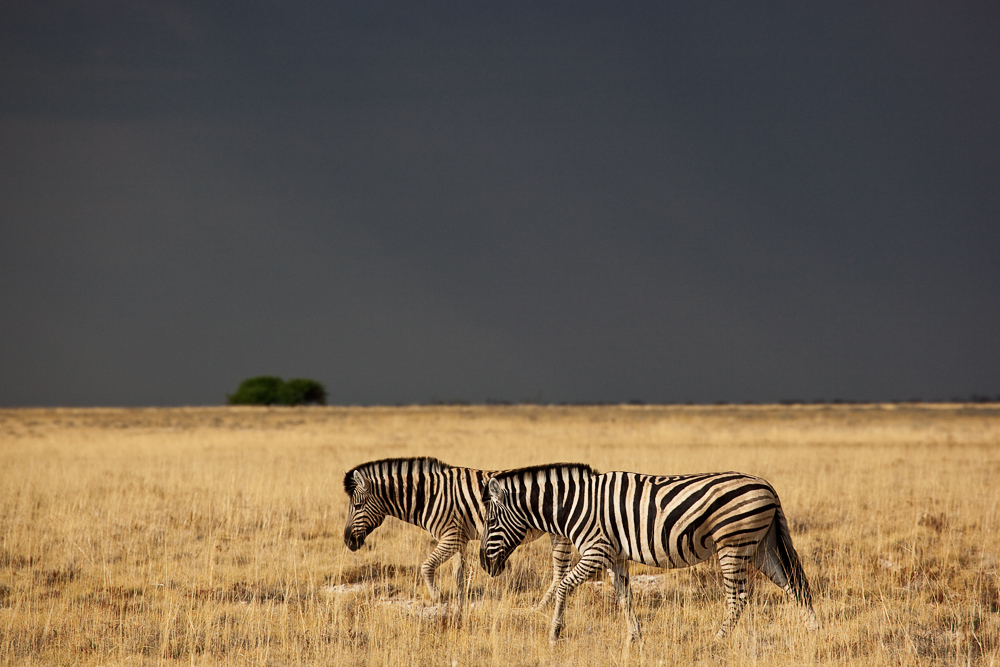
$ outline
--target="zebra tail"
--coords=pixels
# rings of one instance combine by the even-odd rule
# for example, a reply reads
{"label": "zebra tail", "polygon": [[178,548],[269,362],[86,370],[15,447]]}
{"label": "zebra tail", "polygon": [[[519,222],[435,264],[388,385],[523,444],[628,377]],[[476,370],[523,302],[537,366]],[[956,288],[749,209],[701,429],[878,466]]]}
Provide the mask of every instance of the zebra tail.
{"label": "zebra tail", "polygon": [[788,579],[791,589],[799,604],[811,607],[812,602],[809,584],[799,557],[792,543],[787,521],[782,509],[779,504],[775,517],[778,529],[777,552],[783,568]]}

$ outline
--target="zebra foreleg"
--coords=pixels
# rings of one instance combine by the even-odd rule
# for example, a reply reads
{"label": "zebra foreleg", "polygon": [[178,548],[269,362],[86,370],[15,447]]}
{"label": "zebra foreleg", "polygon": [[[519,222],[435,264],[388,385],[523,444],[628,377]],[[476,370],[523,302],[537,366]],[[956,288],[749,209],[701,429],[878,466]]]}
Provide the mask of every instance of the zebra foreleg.
{"label": "zebra foreleg", "polygon": [[464,608],[469,583],[466,579],[466,572],[467,548],[468,540],[461,539],[459,543],[457,549],[459,557],[455,567],[456,588],[458,596],[457,609],[457,613],[460,614]]}
{"label": "zebra foreleg", "polygon": [[637,643],[641,638],[641,631],[634,611],[633,598],[628,570],[628,561],[623,560],[615,562],[612,566],[611,571],[613,584],[620,608],[623,612],[632,641]]}
{"label": "zebra foreleg", "polygon": [[564,626],[564,619],[565,605],[568,597],[576,588],[580,584],[608,565],[608,559],[603,553],[589,553],[583,555],[578,563],[560,583],[557,590],[554,614],[550,629],[550,642],[557,642]]}
{"label": "zebra foreleg", "polygon": [[543,597],[534,605],[534,609],[541,610],[553,599],[560,584],[569,571],[572,553],[572,543],[568,538],[550,533],[551,545],[552,549],[553,579]]}
{"label": "zebra foreleg", "polygon": [[440,538],[438,544],[421,566],[421,573],[429,590],[434,604],[439,604],[441,598],[440,591],[435,581],[435,573],[436,569],[458,551],[461,541],[457,532],[445,534]]}

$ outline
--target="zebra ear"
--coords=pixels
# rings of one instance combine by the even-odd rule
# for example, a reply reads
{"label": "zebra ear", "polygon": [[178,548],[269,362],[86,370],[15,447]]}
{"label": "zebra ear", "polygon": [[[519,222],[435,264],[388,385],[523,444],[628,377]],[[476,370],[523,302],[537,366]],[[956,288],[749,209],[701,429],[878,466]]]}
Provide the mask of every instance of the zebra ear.
{"label": "zebra ear", "polygon": [[368,481],[366,477],[359,471],[354,471],[353,477],[357,487],[364,491],[368,491]]}
{"label": "zebra ear", "polygon": [[487,488],[490,499],[496,502],[502,502],[505,498],[505,493],[501,485],[495,478],[491,478],[488,483]]}

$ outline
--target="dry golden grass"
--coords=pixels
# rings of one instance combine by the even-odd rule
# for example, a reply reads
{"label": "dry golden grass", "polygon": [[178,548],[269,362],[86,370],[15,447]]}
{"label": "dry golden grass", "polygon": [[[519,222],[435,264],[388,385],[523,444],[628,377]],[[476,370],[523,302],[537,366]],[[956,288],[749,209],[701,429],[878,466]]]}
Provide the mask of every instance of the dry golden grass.
{"label": "dry golden grass", "polygon": [[[0,663],[29,665],[256,664],[390,665],[653,664],[1000,665],[1000,490],[1000,410],[995,406],[874,406],[278,408],[0,410]],[[543,591],[548,574],[547,539],[514,554],[510,573],[492,580],[474,563],[469,608],[462,623],[450,622],[431,607],[416,567],[433,546],[426,532],[390,519],[369,540],[370,547],[351,555],[343,545],[343,471],[368,459],[428,454],[457,465],[498,469],[561,460],[586,462],[598,468],[674,473],[733,469],[769,478],[783,499],[794,540],[812,584],[822,630],[806,634],[796,610],[773,585],[759,578],[751,603],[731,639],[711,643],[725,609],[716,570],[709,564],[686,570],[658,571],[632,566],[636,582],[636,605],[646,639],[631,647],[609,585],[592,582],[581,587],[570,600],[564,643],[548,645],[548,616],[527,610]],[[449,566],[438,571],[446,597],[455,589]]]}

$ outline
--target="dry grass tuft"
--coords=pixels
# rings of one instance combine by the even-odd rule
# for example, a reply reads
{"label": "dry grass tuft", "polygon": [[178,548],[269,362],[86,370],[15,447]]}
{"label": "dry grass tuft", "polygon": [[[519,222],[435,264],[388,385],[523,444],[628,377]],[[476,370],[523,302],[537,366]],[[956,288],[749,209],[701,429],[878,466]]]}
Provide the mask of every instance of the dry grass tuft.
{"label": "dry grass tuft", "polygon": [[[993,405],[830,406],[266,408],[0,410],[0,664],[404,665],[665,664],[1000,665],[1000,493],[1000,411]],[[734,635],[720,644],[711,640],[725,612],[718,572],[712,564],[672,572],[633,566],[635,599],[646,640],[631,647],[607,581],[582,585],[570,601],[564,643],[547,644],[548,614],[530,610],[548,583],[548,540],[539,540],[512,557],[510,572],[494,580],[483,574],[473,553],[469,605],[462,619],[431,605],[417,566],[434,545],[427,533],[390,519],[353,555],[341,542],[347,501],[340,486],[344,470],[369,459],[427,454],[461,466],[505,468],[551,461],[583,461],[597,468],[669,473],[733,469],[766,477],[777,487],[812,586],[822,630],[806,634],[794,606],[762,578]],[[448,566],[438,572],[446,601],[456,592]]]}

